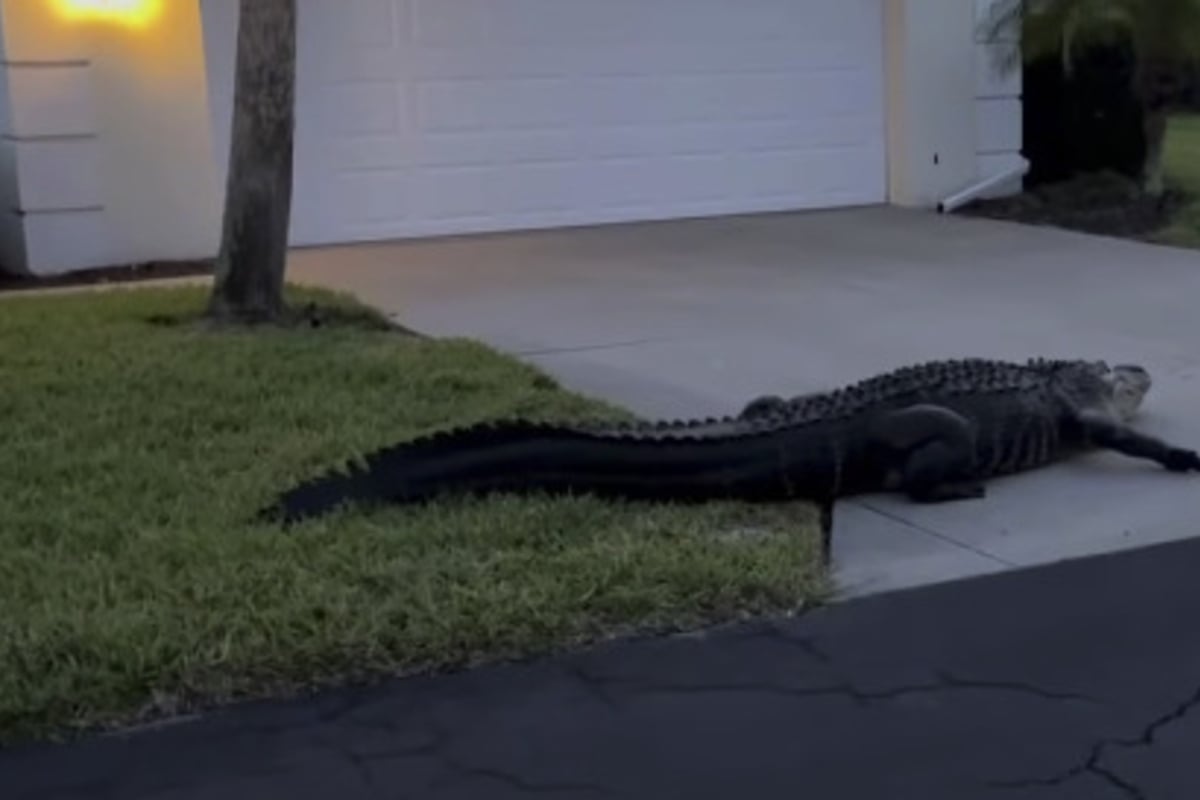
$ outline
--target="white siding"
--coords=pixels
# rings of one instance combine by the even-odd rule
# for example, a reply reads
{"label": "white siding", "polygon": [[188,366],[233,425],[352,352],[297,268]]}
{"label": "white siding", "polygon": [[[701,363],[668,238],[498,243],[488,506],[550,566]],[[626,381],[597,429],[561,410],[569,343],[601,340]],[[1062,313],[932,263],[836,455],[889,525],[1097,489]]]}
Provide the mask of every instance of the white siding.
{"label": "white siding", "polygon": [[[986,178],[1019,164],[1021,160],[1023,115],[1021,73],[1019,68],[1005,74],[997,69],[996,60],[1001,53],[1016,46],[1012,32],[997,38],[989,38],[986,24],[992,7],[1006,0],[975,0],[977,28],[976,37],[976,98],[978,178]],[[986,196],[993,197],[1020,191],[1022,183],[1018,180],[989,192]]]}
{"label": "white siding", "polygon": [[204,257],[215,250],[220,209],[214,185],[199,12],[195,2],[165,2],[152,29],[134,31],[115,24],[83,24],[63,18],[53,3],[25,0],[0,0],[7,106],[0,156],[0,188],[8,205],[0,232],[0,253],[14,268],[45,274],[149,260]]}

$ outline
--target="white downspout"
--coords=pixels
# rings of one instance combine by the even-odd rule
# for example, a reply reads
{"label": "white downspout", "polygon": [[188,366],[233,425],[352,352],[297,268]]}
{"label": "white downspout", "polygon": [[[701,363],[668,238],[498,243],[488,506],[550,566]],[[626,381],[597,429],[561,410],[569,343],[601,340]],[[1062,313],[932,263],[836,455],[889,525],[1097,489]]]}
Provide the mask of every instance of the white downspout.
{"label": "white downspout", "polygon": [[1008,182],[1022,177],[1027,174],[1030,168],[1030,162],[1022,157],[1019,164],[973,184],[957,192],[942,199],[937,205],[937,213],[948,213],[953,211],[994,188]]}

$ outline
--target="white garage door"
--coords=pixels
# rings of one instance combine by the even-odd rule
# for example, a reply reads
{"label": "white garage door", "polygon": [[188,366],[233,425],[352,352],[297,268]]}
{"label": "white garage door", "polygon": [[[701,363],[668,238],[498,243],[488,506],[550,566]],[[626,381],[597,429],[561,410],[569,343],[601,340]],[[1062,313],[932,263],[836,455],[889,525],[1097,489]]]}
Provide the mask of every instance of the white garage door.
{"label": "white garage door", "polygon": [[302,244],[882,202],[885,194],[882,0],[300,0],[294,241]]}

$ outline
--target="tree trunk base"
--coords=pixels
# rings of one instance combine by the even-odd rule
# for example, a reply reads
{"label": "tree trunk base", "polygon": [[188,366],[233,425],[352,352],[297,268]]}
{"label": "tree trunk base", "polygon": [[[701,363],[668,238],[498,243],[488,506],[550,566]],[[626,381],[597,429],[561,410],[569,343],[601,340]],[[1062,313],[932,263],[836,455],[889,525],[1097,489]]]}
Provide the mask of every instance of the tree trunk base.
{"label": "tree trunk base", "polygon": [[1166,138],[1169,121],[1168,115],[1164,109],[1146,110],[1143,126],[1146,146],[1145,158],[1141,178],[1141,188],[1147,194],[1154,197],[1163,197],[1165,190],[1164,157]]}
{"label": "tree trunk base", "polygon": [[278,307],[264,308],[224,302],[218,293],[209,304],[204,315],[209,321],[223,325],[238,325],[251,327],[273,325],[289,327],[292,311],[288,306],[284,305]]}
{"label": "tree trunk base", "polygon": [[348,329],[388,333],[427,340],[428,336],[399,324],[371,309],[346,308],[335,305],[325,305],[310,301],[298,306],[285,305],[276,313],[269,316],[237,313],[228,309],[215,309],[211,306],[198,316],[187,320],[183,319],[163,320],[168,324],[191,324],[204,331],[225,331],[235,329],[272,328],[278,330]]}

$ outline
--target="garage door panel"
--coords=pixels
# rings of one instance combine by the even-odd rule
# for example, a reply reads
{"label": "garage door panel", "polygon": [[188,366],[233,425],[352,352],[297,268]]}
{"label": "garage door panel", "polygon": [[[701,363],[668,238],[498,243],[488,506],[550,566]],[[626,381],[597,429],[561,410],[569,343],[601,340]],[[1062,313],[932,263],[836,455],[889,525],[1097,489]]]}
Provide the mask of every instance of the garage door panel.
{"label": "garage door panel", "polygon": [[602,159],[622,159],[648,157],[685,157],[723,154],[731,142],[723,140],[721,126],[709,125],[681,125],[666,129],[649,126],[630,126],[584,127],[576,135],[578,148],[587,158]]}
{"label": "garage door panel", "polygon": [[831,116],[778,122],[769,121],[739,126],[736,130],[730,131],[727,146],[731,151],[751,153],[762,151],[805,149],[824,151],[834,147],[860,148],[864,154],[871,154],[874,150],[880,131],[874,118],[860,115]]}
{"label": "garage door panel", "polygon": [[461,133],[419,138],[410,149],[412,164],[416,166],[475,166],[505,164],[515,169],[527,164],[575,161],[579,156],[580,142],[570,131],[486,131]]}
{"label": "garage door panel", "polygon": [[[640,172],[647,169],[652,179],[651,183],[659,189],[649,199],[655,203],[678,202],[683,205],[693,205],[736,200],[730,193],[736,183],[733,167],[723,154],[718,156],[710,155],[686,156],[646,159],[639,164],[635,162],[628,163],[628,170]],[[625,180],[631,176],[618,174],[613,176],[615,180]]]}
{"label": "garage door panel", "polygon": [[[519,46],[562,43],[565,39],[575,46],[602,45],[651,38],[662,41],[662,33],[670,29],[659,14],[661,3],[649,2],[638,7],[630,0],[606,0],[600,3],[589,0],[505,0],[493,9],[495,15],[487,34],[488,41],[505,43]],[[528,24],[531,19],[539,20],[540,24]]]}
{"label": "garage door panel", "polygon": [[568,212],[577,201],[578,194],[587,191],[586,178],[578,164],[567,161],[553,163],[526,163],[494,172],[490,199],[493,207],[502,207],[518,215],[531,215],[552,214]]}
{"label": "garage door panel", "polygon": [[688,204],[728,198],[731,185],[729,180],[728,165],[724,160],[711,157],[669,157],[665,158],[607,159],[601,161],[598,168],[590,171],[593,178],[585,190],[591,197],[591,202],[600,209],[627,213],[621,216],[634,217],[644,208],[661,206],[666,201]]}
{"label": "garage door panel", "polygon": [[[412,43],[420,45],[466,45],[484,43],[491,39],[497,24],[503,20],[496,20],[495,7],[502,4],[511,6],[511,0],[450,0],[393,0],[400,6],[404,6],[407,31]],[[539,19],[536,15],[526,19]]]}
{"label": "garage door panel", "polygon": [[774,150],[738,155],[732,159],[734,180],[747,199],[752,201],[769,200],[779,202],[802,204],[817,196],[830,204],[868,202],[863,189],[865,175],[881,167],[882,163],[862,148],[832,148],[789,150]]}
{"label": "garage door panel", "polygon": [[419,168],[411,173],[411,189],[415,196],[420,198],[423,215],[431,219],[469,219],[485,217],[494,203],[496,183],[495,168],[470,166],[466,167]]}
{"label": "garage door panel", "polygon": [[569,126],[578,116],[578,92],[568,81],[558,78],[504,78],[424,81],[418,87],[420,123],[422,130],[427,132],[469,129],[507,130],[529,128],[560,128]]}
{"label": "garage door panel", "polygon": [[320,116],[319,130],[326,136],[335,140],[343,136],[394,133],[402,129],[402,112],[401,95],[403,90],[394,83],[380,81],[363,82],[324,88],[312,94],[318,102],[311,106]]}
{"label": "garage door panel", "polygon": [[580,103],[579,119],[583,125],[650,125],[667,126],[672,124],[689,123],[711,119],[716,112],[713,102],[719,102],[719,93],[703,78],[639,74],[630,76],[590,77],[575,81],[580,97],[587,100]]}
{"label": "garage door panel", "polygon": [[[397,10],[406,4],[389,0],[361,0],[360,6],[342,19],[330,20],[324,28],[329,33],[335,36],[344,31],[344,42],[358,46],[390,48],[397,42]],[[325,4],[333,11],[326,11],[337,15],[337,3]]]}
{"label": "garage door panel", "polygon": [[472,168],[428,168],[414,172],[413,188],[424,197],[423,206],[428,206],[428,213],[422,215],[429,222],[449,222],[465,219],[484,226],[497,208],[503,208],[510,218],[520,220],[529,215],[551,214],[569,211],[576,195],[581,189],[579,168],[575,163],[527,164],[502,169],[486,167]]}
{"label": "garage door panel", "polygon": [[332,47],[370,47],[389,48],[395,45],[401,37],[397,18],[398,12],[406,8],[407,3],[394,0],[345,0],[340,3],[336,2],[300,0],[301,6],[298,22],[301,35],[308,31],[319,32],[324,42],[331,47],[320,55],[334,55],[339,54]]}
{"label": "garage door panel", "polygon": [[[464,69],[461,59],[476,59],[483,68],[500,71],[477,73],[483,75],[526,74],[596,76],[652,74],[710,76],[742,72],[801,72],[812,69],[833,68],[863,69],[863,43],[837,40],[803,44],[785,38],[749,43],[744,41],[661,43],[650,41],[619,41],[601,46],[581,43],[567,48],[561,45],[518,46],[484,43],[476,45],[469,54],[446,48],[420,48],[420,62],[444,62],[443,69]],[[424,64],[418,68],[423,71],[431,68]],[[474,74],[474,69],[466,69],[466,75]]]}
{"label": "garage door panel", "polygon": [[327,46],[310,55],[306,54],[297,64],[297,89],[299,93],[331,85],[341,85],[362,81],[396,81],[396,75],[404,72],[409,59],[409,54],[395,45],[384,47],[373,47],[354,44],[339,48]]}
{"label": "garage door panel", "polygon": [[549,45],[514,47],[510,45],[480,44],[457,46],[424,46],[413,43],[408,52],[408,73],[414,81],[445,79],[557,78],[578,73],[573,63],[577,56],[573,49],[560,45]]}
{"label": "garage door panel", "polygon": [[293,240],[300,244],[375,238],[759,210],[883,201],[885,192],[881,0],[487,0],[301,0]]}
{"label": "garage door panel", "polygon": [[329,167],[335,172],[348,171],[368,171],[377,170],[383,172],[397,170],[411,166],[414,162],[414,156],[405,138],[395,135],[365,135],[349,137],[334,137],[325,156]]}
{"label": "garage door panel", "polygon": [[416,188],[408,171],[374,170],[344,170],[317,191],[323,198],[328,213],[322,217],[327,221],[321,228],[335,230],[360,222],[389,225],[411,216],[411,195]]}

